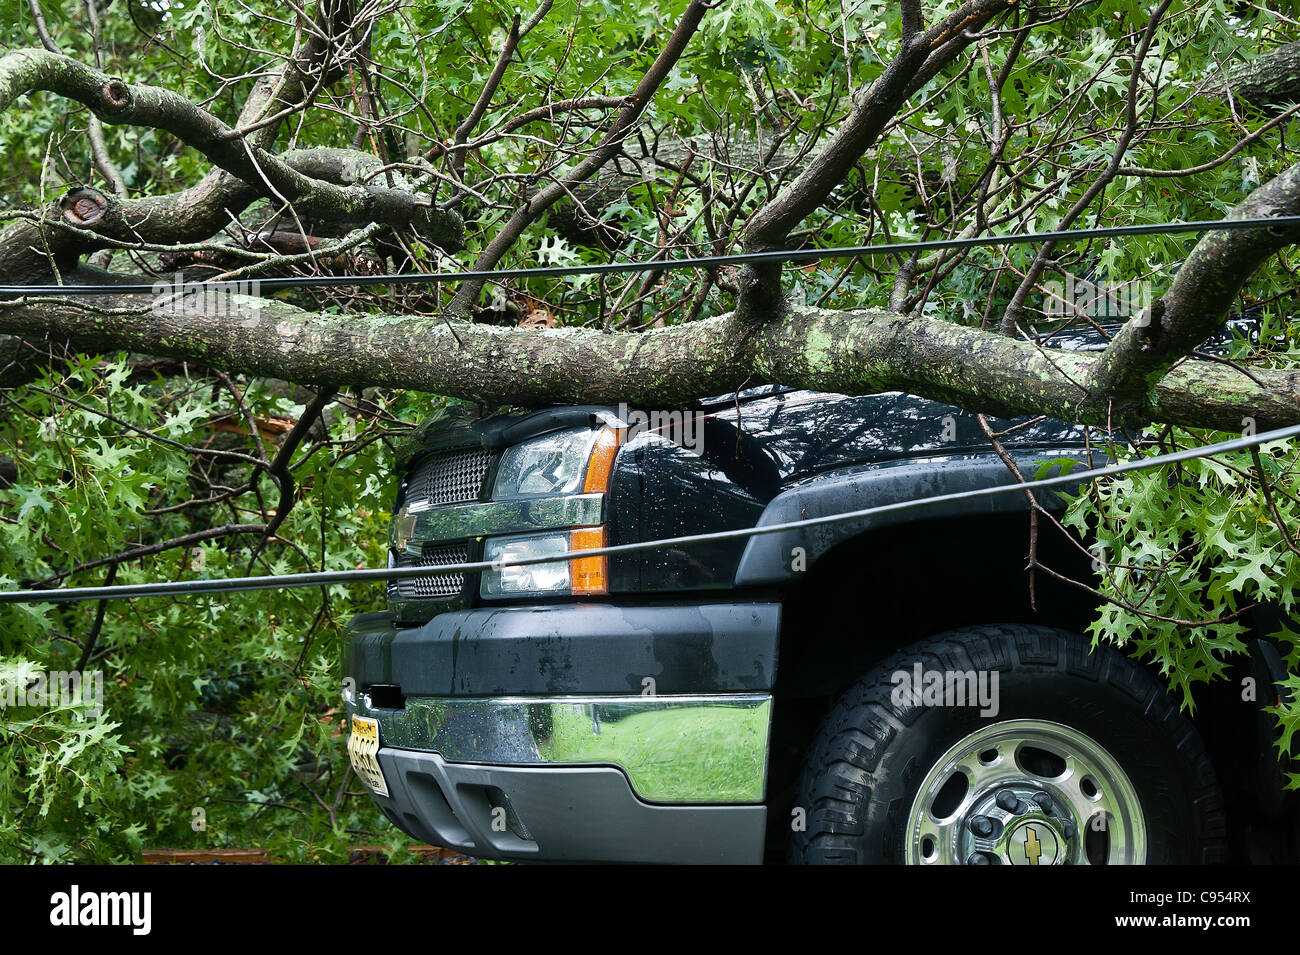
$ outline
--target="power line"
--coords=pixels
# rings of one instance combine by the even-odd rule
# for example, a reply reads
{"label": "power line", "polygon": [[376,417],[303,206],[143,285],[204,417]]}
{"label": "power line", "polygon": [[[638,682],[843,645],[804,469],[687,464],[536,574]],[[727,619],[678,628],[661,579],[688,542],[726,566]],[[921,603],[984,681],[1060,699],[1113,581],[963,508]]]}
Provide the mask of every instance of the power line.
{"label": "power line", "polygon": [[895,502],[843,513],[761,526],[659,539],[508,561],[486,561],[425,567],[370,569],[124,585],[40,590],[0,591],[0,603],[59,603],[106,599],[239,592],[432,577],[563,561],[577,558],[630,553],[700,543],[733,540],[822,525],[859,520],[876,515],[914,509],[946,502],[973,500],[997,495],[1060,487],[1238,450],[1300,436],[1300,424],[1249,436],[1122,463],[1035,480]]}
{"label": "power line", "polygon": [[407,286],[470,281],[500,282],[507,279],[552,278],[585,275],[650,272],[776,262],[795,262],[876,256],[928,251],[1143,235],[1300,226],[1300,215],[1274,217],[1173,222],[1027,233],[1005,236],[970,237],[813,249],[776,250],[686,258],[495,270],[350,276],[307,276],[197,282],[180,286],[164,281],[153,284],[61,285],[0,285],[0,296],[85,296],[109,294],[160,294],[193,288],[247,291],[254,281],[258,291],[311,287],[367,287],[379,285]]}

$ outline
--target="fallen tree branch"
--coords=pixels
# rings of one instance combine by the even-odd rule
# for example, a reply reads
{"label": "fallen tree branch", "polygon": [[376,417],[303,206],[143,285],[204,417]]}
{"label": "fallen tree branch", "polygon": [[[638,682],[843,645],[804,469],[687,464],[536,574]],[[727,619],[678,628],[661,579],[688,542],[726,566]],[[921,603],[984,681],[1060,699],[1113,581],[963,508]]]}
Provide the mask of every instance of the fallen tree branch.
{"label": "fallen tree branch", "polygon": [[[1094,354],[1050,349],[935,318],[882,311],[841,311],[792,306],[756,326],[731,315],[639,333],[606,333],[584,329],[521,329],[447,321],[443,316],[376,315],[354,316],[308,312],[274,300],[243,299],[249,317],[185,313],[174,308],[139,308],[138,300],[120,299],[0,303],[0,332],[67,343],[83,351],[127,350],[194,361],[217,368],[323,386],[404,387],[483,402],[526,406],[623,401],[655,407],[674,407],[704,395],[730,392],[747,383],[772,382],[826,392],[861,395],[897,389],[994,415],[1042,414],[1097,425],[1107,424],[1109,410],[1096,404],[1082,383],[1091,380],[1100,358]],[[1261,430],[1300,422],[1300,370],[1252,369],[1253,378],[1218,363],[1187,359],[1158,381],[1146,409],[1149,420],[1236,432],[1249,417]]]}
{"label": "fallen tree branch", "polygon": [[[1166,294],[1129,322],[1116,334],[1096,365],[1089,386],[1093,406],[1112,405],[1117,422],[1148,418],[1153,389],[1171,367],[1218,330],[1242,286],[1271,255],[1300,239],[1300,228],[1273,227],[1243,234],[1238,230],[1205,232],[1182,265]],[[1255,190],[1230,213],[1232,218],[1281,216],[1300,213],[1300,164],[1296,164]]]}
{"label": "fallen tree branch", "polygon": [[159,87],[129,84],[70,58],[44,50],[19,49],[0,57],[0,110],[6,109],[18,95],[39,90],[49,91],[89,106],[104,123],[148,127],[167,131],[205,156],[208,160],[254,189],[258,194],[289,203],[328,221],[370,221],[412,231],[435,242],[447,232],[447,212],[432,207],[430,199],[404,190],[362,183],[343,186],[306,175],[282,158],[247,142],[223,121],[178,94]]}
{"label": "fallen tree branch", "polygon": [[[567,174],[539,191],[520,207],[493,237],[476,260],[474,270],[483,271],[493,268],[522,235],[525,229],[548,209],[567,196],[572,186],[590,179],[619,152],[655,92],[666,79],[700,25],[710,5],[700,0],[691,0],[677,25],[657,57],[641,78],[625,105],[616,115],[600,143]],[[483,282],[463,282],[449,308],[454,315],[467,317],[482,288]]]}
{"label": "fallen tree branch", "polygon": [[868,86],[854,93],[854,108],[832,138],[807,164],[802,172],[752,219],[745,237],[746,251],[759,251],[779,247],[795,227],[825,201],[895,116],[906,99],[915,91],[914,81],[919,73],[936,73],[976,39],[974,31],[1017,0],[972,0],[925,33],[912,33],[905,38],[899,52],[882,74]]}
{"label": "fallen tree branch", "polygon": [[1235,65],[1228,70],[1224,86],[1226,91],[1256,106],[1260,107],[1300,102],[1300,40],[1262,52],[1256,59]]}
{"label": "fallen tree branch", "polygon": [[[223,171],[215,171],[189,190],[150,198],[126,200],[86,187],[74,187],[44,210],[37,221],[21,221],[0,233],[0,272],[21,283],[36,283],[50,278],[52,260],[61,274],[72,272],[81,256],[115,245],[177,245],[207,240],[264,195],[264,191]],[[348,149],[316,148],[288,151],[278,157],[285,165],[316,181],[335,183],[347,188],[360,188],[382,163],[373,156]],[[465,224],[455,211],[430,209],[420,214],[428,238],[446,250],[458,250],[464,238]],[[364,209],[353,219],[335,219],[319,225],[315,232],[332,236],[344,229],[373,223],[374,217]]]}

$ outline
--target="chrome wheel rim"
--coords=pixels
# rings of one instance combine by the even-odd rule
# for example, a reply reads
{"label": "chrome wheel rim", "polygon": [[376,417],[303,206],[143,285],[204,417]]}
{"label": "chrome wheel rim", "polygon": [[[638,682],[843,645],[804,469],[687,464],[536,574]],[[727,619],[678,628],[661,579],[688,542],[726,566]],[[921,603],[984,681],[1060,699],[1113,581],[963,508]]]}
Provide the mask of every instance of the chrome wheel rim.
{"label": "chrome wheel rim", "polygon": [[1009,864],[1016,865],[1143,864],[1146,859],[1146,829],[1144,816],[1134,787],[1118,761],[1096,741],[1069,726],[1042,720],[1013,720],[990,724],[960,739],[937,760],[922,782],[907,818],[905,861],[909,864]]}

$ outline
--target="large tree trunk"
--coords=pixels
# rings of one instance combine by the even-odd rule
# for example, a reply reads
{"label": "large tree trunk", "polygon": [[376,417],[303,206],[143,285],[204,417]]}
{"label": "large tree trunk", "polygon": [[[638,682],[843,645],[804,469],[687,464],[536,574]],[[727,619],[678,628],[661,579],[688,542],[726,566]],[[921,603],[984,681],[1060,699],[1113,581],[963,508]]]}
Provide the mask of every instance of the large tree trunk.
{"label": "large tree trunk", "polygon": [[[878,311],[837,311],[793,306],[770,316],[756,328],[735,314],[637,334],[609,334],[591,330],[504,328],[418,316],[339,316],[308,312],[280,302],[245,297],[234,302],[245,314],[186,314],[183,308],[145,309],[126,297],[97,299],[90,310],[73,303],[6,306],[0,310],[0,329],[22,336],[43,335],[87,352],[120,349],[190,360],[214,367],[310,384],[407,387],[484,402],[527,406],[604,401],[667,407],[763,381],[851,395],[898,389],[998,415],[1045,414],[1098,425],[1136,419],[1115,417],[1084,388],[1099,367],[1099,356],[1050,349],[937,319]],[[1182,363],[1157,383],[1142,417],[1180,425],[1240,430],[1248,417],[1260,429],[1300,422],[1300,371],[1252,370],[1250,376],[1220,364],[1195,360]]]}

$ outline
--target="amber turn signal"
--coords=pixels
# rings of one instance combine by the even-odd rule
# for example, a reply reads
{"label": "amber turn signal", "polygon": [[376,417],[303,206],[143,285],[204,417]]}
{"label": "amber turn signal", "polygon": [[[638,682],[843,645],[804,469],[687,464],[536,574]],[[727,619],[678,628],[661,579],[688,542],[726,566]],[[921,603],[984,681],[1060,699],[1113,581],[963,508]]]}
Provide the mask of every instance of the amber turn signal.
{"label": "amber turn signal", "polygon": [[607,492],[614,461],[625,431],[606,427],[599,434],[590,454],[583,488],[584,493]]}
{"label": "amber turn signal", "polygon": [[[575,558],[570,560],[570,572],[571,592],[576,595],[602,595],[607,593],[606,574],[607,561],[605,555]],[[576,551],[604,548],[606,539],[604,526],[575,529],[570,532],[570,551]]]}

